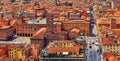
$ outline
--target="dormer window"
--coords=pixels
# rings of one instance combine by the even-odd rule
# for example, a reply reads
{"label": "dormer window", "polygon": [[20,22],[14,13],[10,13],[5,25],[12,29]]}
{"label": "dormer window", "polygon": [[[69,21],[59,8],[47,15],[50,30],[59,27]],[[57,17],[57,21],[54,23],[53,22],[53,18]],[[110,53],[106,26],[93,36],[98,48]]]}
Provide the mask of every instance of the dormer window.
{"label": "dormer window", "polygon": [[115,38],[112,34],[111,38]]}

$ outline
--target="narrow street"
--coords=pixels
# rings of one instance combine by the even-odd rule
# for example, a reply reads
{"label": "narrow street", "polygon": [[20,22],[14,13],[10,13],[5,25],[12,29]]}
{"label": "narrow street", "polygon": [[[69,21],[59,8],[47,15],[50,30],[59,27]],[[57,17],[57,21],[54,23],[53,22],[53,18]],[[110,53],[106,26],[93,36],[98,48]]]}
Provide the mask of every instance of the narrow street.
{"label": "narrow street", "polygon": [[[102,55],[99,50],[100,50],[99,47],[99,37],[98,39],[97,35],[96,22],[94,16],[93,6],[92,8],[91,6],[90,13],[91,19],[90,20],[91,24],[90,22],[90,36],[88,42],[86,56],[87,54],[87,61],[103,61],[102,56]],[[95,44],[98,43],[98,45]]]}

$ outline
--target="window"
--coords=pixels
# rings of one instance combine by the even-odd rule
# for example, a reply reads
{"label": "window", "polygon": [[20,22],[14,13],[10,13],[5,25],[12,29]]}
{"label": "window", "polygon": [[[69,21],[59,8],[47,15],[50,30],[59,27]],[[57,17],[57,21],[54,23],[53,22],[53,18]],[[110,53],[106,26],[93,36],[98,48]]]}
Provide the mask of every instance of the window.
{"label": "window", "polygon": [[106,61],[109,61],[108,57],[107,59],[106,57]]}
{"label": "window", "polygon": [[4,49],[4,47],[1,48]]}
{"label": "window", "polygon": [[109,51],[109,49],[106,50]]}
{"label": "window", "polygon": [[35,29],[34,27],[34,31],[37,31],[36,27]]}

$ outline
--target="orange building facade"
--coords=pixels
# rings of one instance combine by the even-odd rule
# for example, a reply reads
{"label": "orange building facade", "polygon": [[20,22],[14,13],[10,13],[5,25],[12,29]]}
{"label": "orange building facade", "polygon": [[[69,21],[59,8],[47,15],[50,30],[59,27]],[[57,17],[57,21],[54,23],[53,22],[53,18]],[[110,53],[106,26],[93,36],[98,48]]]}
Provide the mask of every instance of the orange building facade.
{"label": "orange building facade", "polygon": [[62,25],[62,30],[70,31],[71,30],[75,28],[79,29],[82,34],[83,32],[83,35],[88,36],[89,36],[89,34],[90,26],[89,28],[90,23],[88,22],[63,22]]}
{"label": "orange building facade", "polygon": [[16,32],[17,36],[23,36],[30,37],[34,35],[32,34],[34,34],[40,29],[44,27],[46,27],[46,25],[44,24],[20,24],[16,25],[15,29],[16,27]]}
{"label": "orange building facade", "polygon": [[0,39],[2,40],[6,40],[12,38],[14,34],[13,31],[14,31],[13,27],[1,27],[0,30]]}
{"label": "orange building facade", "polygon": [[1,44],[0,47],[0,57],[7,55],[7,51],[8,53],[6,46],[7,45]]}

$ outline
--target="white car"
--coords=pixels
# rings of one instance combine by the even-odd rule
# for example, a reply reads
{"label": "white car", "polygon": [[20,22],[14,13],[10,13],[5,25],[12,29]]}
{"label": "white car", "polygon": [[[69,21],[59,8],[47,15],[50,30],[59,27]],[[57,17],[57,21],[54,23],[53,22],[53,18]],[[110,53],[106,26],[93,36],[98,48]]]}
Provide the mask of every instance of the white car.
{"label": "white car", "polygon": [[99,43],[98,42],[94,43],[98,46],[99,46]]}

